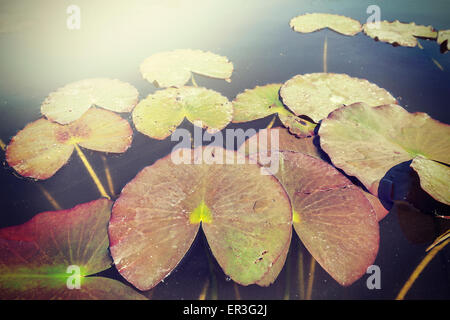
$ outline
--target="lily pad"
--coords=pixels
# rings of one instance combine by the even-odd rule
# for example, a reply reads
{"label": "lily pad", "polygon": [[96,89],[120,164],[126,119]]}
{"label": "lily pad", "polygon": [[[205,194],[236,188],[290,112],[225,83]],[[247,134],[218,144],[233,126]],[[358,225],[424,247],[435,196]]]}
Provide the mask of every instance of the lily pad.
{"label": "lily pad", "polygon": [[280,120],[289,130],[292,133],[302,137],[314,135],[314,130],[316,125],[304,119],[299,118],[283,105],[279,98],[279,91],[282,84],[270,84],[263,86],[257,86],[253,89],[244,91],[243,93],[238,94],[233,102],[234,113],[233,116],[233,122],[237,123],[250,121],[266,117],[273,114],[277,114]]}
{"label": "lily pad", "polygon": [[379,236],[378,220],[373,207],[361,189],[355,185],[335,168],[324,161],[299,152],[282,151],[279,158],[280,162],[279,170],[274,173],[284,187],[288,194],[294,211],[293,220],[294,228],[305,246],[322,267],[338,282],[344,286],[348,286],[365,274],[367,267],[373,263],[378,252]]}
{"label": "lily pad", "polygon": [[[288,151],[299,152],[308,155],[317,159],[322,159],[321,151],[316,146],[313,141],[314,137],[298,138],[289,133],[287,129],[281,128],[274,128],[270,129],[265,129],[258,131],[259,132],[248,139],[239,147],[238,152],[251,157],[263,153],[269,154],[271,152]],[[372,206],[378,221],[382,220],[389,212],[383,205],[377,197],[363,190],[361,190]],[[272,145],[272,136],[278,137],[278,145]],[[276,131],[276,136],[272,133]]]}
{"label": "lily pad", "polygon": [[50,94],[44,101],[41,106],[41,110],[42,114],[52,121],[62,124],[68,124],[78,119],[88,110],[93,106],[97,106],[115,112],[130,112],[138,102],[138,91],[130,84],[117,80],[102,78],[95,78],[93,79],[87,79],[72,83],[65,86]]}
{"label": "lily pad", "polygon": [[316,122],[328,116],[330,112],[342,106],[358,102],[363,102],[373,106],[384,104],[396,103],[395,99],[389,92],[366,80],[352,77],[345,74],[321,73],[310,73],[312,74],[297,75],[286,82],[280,89],[280,95],[284,104],[296,115],[303,115],[307,116]]}
{"label": "lily pad", "polygon": [[417,44],[417,37],[422,38],[436,39],[437,33],[432,26],[417,25],[413,22],[409,23],[402,23],[397,20],[393,22],[384,21],[368,23],[363,26],[363,30],[365,34],[377,40],[393,44],[409,47],[415,47]]}
{"label": "lily pad", "polygon": [[430,160],[421,157],[417,157],[412,160],[411,166],[418,174],[420,178],[420,184],[423,189],[435,199],[440,202],[450,205],[450,170],[449,166]]}
{"label": "lily pad", "polygon": [[437,42],[438,44],[443,45],[445,42],[445,50],[450,50],[450,30],[440,30],[438,31]]}
{"label": "lily pad", "polygon": [[115,113],[100,108],[91,108],[78,120],[68,125],[61,125],[42,118],[29,124],[12,138],[6,150],[6,159],[9,165],[17,171],[22,176],[40,179],[47,179],[54,175],[69,159],[76,144],[89,149],[103,152],[124,153],[132,143],[132,130],[128,122]]}
{"label": "lily pad", "polygon": [[158,53],[151,56],[144,60],[140,67],[141,74],[145,79],[159,87],[172,87],[170,86],[180,87],[186,84],[194,73],[213,78],[224,79],[229,81],[233,71],[233,64],[225,57],[209,52],[205,52],[200,50],[182,49],[171,51]]}
{"label": "lily pad", "polygon": [[[248,159],[244,164],[236,163],[237,153],[216,147],[211,153],[208,148],[191,150],[182,148],[181,154],[187,154],[190,164],[176,164],[172,158],[176,152],[143,169],[132,181],[125,186],[119,198],[114,205],[109,226],[110,250],[117,269],[128,281],[141,290],[149,290],[170,274],[189,249],[201,225],[213,255],[226,274],[235,281],[243,285],[255,284],[267,285],[274,281],[284,262],[286,247],[291,238],[292,222],[292,210],[286,193],[274,176],[262,174],[265,170],[258,165],[249,163]],[[225,164],[211,163],[204,160],[208,158],[218,160]],[[203,161],[198,155],[203,153]]]}
{"label": "lily pad", "polygon": [[344,16],[334,14],[318,13],[310,13],[306,14],[300,15],[290,20],[290,26],[294,31],[304,33],[308,33],[323,29],[328,28],[336,32],[349,36],[355,35],[361,31],[361,26],[360,22],[351,18]]}
{"label": "lily pad", "polygon": [[134,124],[138,131],[152,138],[161,140],[167,137],[180,125],[185,117],[192,122],[201,122],[202,126],[212,133],[222,129],[232,120],[233,107],[226,97],[215,91],[204,88],[186,86],[179,88],[169,88],[155,92],[139,102],[132,114]]}
{"label": "lily pad", "polygon": [[[389,170],[396,165],[420,156],[426,159],[450,164],[450,126],[433,119],[424,113],[410,113],[398,105],[387,105],[372,107],[362,103],[358,103],[350,106],[343,107],[335,111],[322,121],[319,131],[321,147],[330,157],[334,165],[344,170],[347,174],[358,178],[372,194],[377,195],[380,181]],[[440,178],[433,175],[433,179]]]}
{"label": "lily pad", "polygon": [[[115,280],[93,276],[89,276],[109,268],[112,262],[108,252],[108,242],[107,227],[110,216],[112,202],[105,199],[100,199],[88,203],[82,204],[68,210],[41,213],[22,225],[0,229],[0,299],[31,299],[35,300],[68,299],[146,299],[131,288]],[[76,288],[78,281],[79,289]]]}

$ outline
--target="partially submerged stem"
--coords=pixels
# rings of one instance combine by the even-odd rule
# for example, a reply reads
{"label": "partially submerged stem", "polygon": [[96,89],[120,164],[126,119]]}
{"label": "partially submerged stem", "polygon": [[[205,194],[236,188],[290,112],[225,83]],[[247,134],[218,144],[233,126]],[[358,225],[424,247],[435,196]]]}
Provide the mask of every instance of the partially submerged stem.
{"label": "partially submerged stem", "polygon": [[106,157],[102,155],[101,157],[104,165],[105,174],[107,181],[110,194],[114,197],[115,193],[114,191],[114,187],[112,178],[107,161]]}
{"label": "partially submerged stem", "polygon": [[449,242],[450,244],[450,239],[447,239],[447,240],[436,246],[429,252],[419,264],[413,272],[402,288],[398,294],[396,298],[396,300],[403,300],[405,296],[415,281],[428,264],[440,250],[442,250]]}
{"label": "partially submerged stem", "polygon": [[289,252],[286,261],[286,279],[285,290],[283,299],[286,300],[290,300],[290,291],[291,285],[290,287],[291,279],[291,256],[291,252]]}
{"label": "partially submerged stem", "polygon": [[198,87],[198,84],[197,84],[193,73],[191,73],[191,81],[194,87]]}
{"label": "partially submerged stem", "polygon": [[299,285],[299,296],[302,301],[305,297],[305,292],[304,273],[304,257],[300,247],[299,249],[298,247],[298,265]]}
{"label": "partially submerged stem", "polygon": [[326,73],[327,73],[327,36],[325,36],[323,50],[323,72]]}
{"label": "partially submerged stem", "polygon": [[41,191],[44,195],[45,197],[50,203],[54,208],[56,210],[62,210],[62,208],[59,204],[53,197],[45,188],[38,184],[38,186]]}
{"label": "partially submerged stem", "polygon": [[3,141],[3,140],[0,139],[0,147],[4,152],[6,149],[6,145]]}
{"label": "partially submerged stem", "polygon": [[82,161],[91,177],[93,180],[97,188],[102,196],[108,199],[110,199],[110,198],[95,172],[86,157],[77,144],[74,145],[78,155]]}
{"label": "partially submerged stem", "polygon": [[238,286],[234,281],[233,286],[236,299],[237,300],[241,300],[241,298]]}
{"label": "partially submerged stem", "polygon": [[206,295],[209,287],[210,282],[209,278],[207,278],[205,283],[200,294],[198,298],[198,300],[204,300],[206,299]]}
{"label": "partially submerged stem", "polygon": [[316,263],[315,259],[311,256],[310,269],[308,283],[307,291],[306,296],[306,300],[311,300],[312,294],[313,285],[314,281],[315,267]]}
{"label": "partially submerged stem", "polygon": [[267,129],[271,129],[276,119],[277,115],[275,114],[271,121],[266,128]]}

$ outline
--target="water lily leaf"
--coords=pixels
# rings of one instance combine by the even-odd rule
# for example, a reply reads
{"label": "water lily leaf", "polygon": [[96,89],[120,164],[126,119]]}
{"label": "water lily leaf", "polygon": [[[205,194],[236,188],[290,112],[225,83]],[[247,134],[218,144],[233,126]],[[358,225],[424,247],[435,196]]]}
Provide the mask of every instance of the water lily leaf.
{"label": "water lily leaf", "polygon": [[[128,281],[141,290],[149,290],[170,274],[186,253],[199,230],[200,222],[212,252],[225,274],[235,281],[243,285],[258,283],[266,285],[274,281],[278,273],[272,270],[280,265],[291,237],[292,223],[292,212],[288,198],[283,188],[273,176],[261,174],[265,171],[259,165],[249,163],[248,158],[244,164],[236,163],[237,153],[230,150],[226,151],[218,147],[207,153],[208,148],[197,148],[194,156],[189,149],[178,150],[141,171],[132,181],[125,186],[113,209],[109,226],[110,250],[117,269]],[[173,157],[178,153],[187,155],[192,164],[177,163]],[[225,160],[220,164],[208,162],[208,159]],[[197,154],[203,150],[203,161]]]}
{"label": "water lily leaf", "polygon": [[226,97],[215,91],[204,88],[186,86],[179,88],[169,88],[155,92],[139,102],[132,114],[134,124],[138,131],[152,138],[162,140],[169,136],[185,118],[192,122],[201,122],[203,128],[207,128],[209,132],[215,132],[224,128],[232,120],[233,107]]}
{"label": "water lily leaf", "polygon": [[344,74],[322,73],[314,73],[310,74],[297,75],[286,82],[280,89],[280,94],[285,105],[297,115],[305,115],[317,122],[326,117],[332,111],[342,106],[358,102],[363,102],[373,106],[384,104],[396,103],[395,99],[390,93],[374,84],[364,79],[354,78]]}
{"label": "water lily leaf", "polygon": [[438,33],[437,39],[437,43],[441,45],[445,42],[445,50],[450,50],[450,30],[439,30]]}
{"label": "water lily leaf", "polygon": [[[86,277],[111,267],[111,261],[108,252],[108,242],[107,227],[110,216],[112,202],[106,199],[101,199],[83,204],[68,210],[41,213],[22,225],[0,229],[0,299],[143,299],[145,298],[129,287],[116,280],[98,277]],[[80,288],[69,289],[68,284],[76,285],[79,281]],[[76,274],[78,266],[79,278]]]}
{"label": "water lily leaf", "polygon": [[393,22],[384,21],[368,23],[363,26],[364,33],[374,39],[392,44],[397,44],[402,46],[413,47],[417,46],[417,41],[416,37],[434,39],[437,37],[437,32],[430,26],[417,25],[413,22],[409,23],[402,23],[397,20]]}
{"label": "water lily leaf", "polygon": [[346,35],[351,36],[355,35],[361,31],[361,26],[360,22],[351,18],[344,16],[334,14],[318,13],[310,13],[306,14],[300,15],[290,20],[290,26],[294,31],[304,33],[308,33],[327,28],[331,29],[336,32]]}
{"label": "water lily leaf", "polygon": [[93,79],[87,79],[72,83],[65,86],[50,94],[44,101],[41,106],[41,113],[50,120],[62,124],[68,124],[78,119],[88,110],[94,105],[115,112],[130,112],[138,102],[138,91],[130,84],[117,80],[102,78],[95,78]]}
{"label": "water lily leaf", "polygon": [[411,167],[416,171],[420,178],[420,184],[423,189],[435,199],[450,206],[450,190],[449,186],[450,182],[450,168],[446,165],[430,160],[421,157],[417,157],[412,160]]}
{"label": "water lily leaf", "polygon": [[446,164],[450,163],[450,126],[433,119],[424,113],[410,113],[398,105],[386,105],[375,107],[371,107],[365,104],[359,103],[341,108],[332,113],[322,121],[319,131],[321,147],[330,157],[334,165],[344,170],[347,174],[358,178],[372,194],[377,195],[379,183],[388,170],[396,165],[419,156],[429,160],[439,161]]}
{"label": "water lily leaf", "polygon": [[17,171],[22,176],[40,179],[47,179],[54,175],[69,159],[74,149],[75,144],[93,150],[104,152],[121,153],[126,151],[131,144],[132,138],[132,130],[128,122],[113,112],[97,108],[91,108],[79,119],[68,125],[61,125],[42,118],[29,124],[12,138],[6,150],[6,159],[9,165]]}
{"label": "water lily leaf", "polygon": [[182,49],[171,51],[158,53],[151,56],[144,60],[140,67],[141,74],[145,79],[159,87],[172,87],[170,86],[180,87],[186,84],[194,73],[214,78],[229,80],[233,71],[233,64],[225,57],[209,52],[205,52],[200,50]]}
{"label": "water lily leaf", "polygon": [[253,89],[249,90],[247,89],[242,93],[238,94],[233,102],[234,113],[233,114],[233,122],[237,123],[250,121],[266,117],[273,114],[277,114],[280,120],[292,133],[302,137],[314,135],[315,124],[303,119],[299,118],[283,105],[279,98],[279,91],[282,84],[269,84],[264,86],[257,86]]}
{"label": "water lily leaf", "polygon": [[282,151],[279,158],[280,162],[279,171],[273,172],[285,188],[289,195],[294,212],[294,228],[305,246],[322,267],[338,282],[344,286],[348,286],[361,277],[373,262],[378,252],[379,234],[378,221],[372,206],[362,191],[336,169],[324,161],[298,152]]}

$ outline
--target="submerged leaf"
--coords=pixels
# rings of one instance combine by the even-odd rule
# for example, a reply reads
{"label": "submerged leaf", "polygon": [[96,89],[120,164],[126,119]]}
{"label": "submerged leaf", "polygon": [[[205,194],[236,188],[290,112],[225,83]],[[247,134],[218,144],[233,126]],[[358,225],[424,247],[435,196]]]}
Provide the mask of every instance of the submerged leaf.
{"label": "submerged leaf", "polygon": [[233,71],[233,65],[226,57],[211,53],[198,50],[182,49],[171,51],[158,53],[149,57],[141,64],[140,69],[142,76],[151,83],[155,83],[159,87],[172,87],[170,86],[180,87],[186,84],[194,73],[214,78],[229,80]]}
{"label": "submerged leaf", "polygon": [[386,105],[375,107],[371,107],[365,104],[358,103],[350,106],[343,107],[335,111],[322,121],[319,131],[321,147],[330,157],[334,165],[342,169],[349,175],[357,177],[367,188],[372,194],[377,195],[379,182],[389,170],[396,165],[420,156],[426,159],[450,164],[450,126],[433,119],[424,113],[410,113],[398,105]]}
{"label": "submerged leaf", "polygon": [[[261,174],[265,171],[258,164],[242,163],[236,163],[237,153],[216,147],[211,153],[208,148],[191,150],[186,149],[178,150],[141,171],[136,178],[126,185],[114,206],[109,226],[110,250],[118,271],[133,285],[142,290],[149,290],[170,274],[189,249],[200,227],[200,223],[213,254],[224,271],[233,280],[243,285],[258,283],[262,285],[268,285],[274,281],[284,263],[286,248],[291,237],[292,223],[292,213],[288,198],[283,188],[273,176]],[[187,155],[188,164],[174,162],[178,154]],[[219,164],[208,162],[208,157],[212,161],[219,161],[226,164]],[[203,154],[203,160],[199,155]]]}
{"label": "submerged leaf", "polygon": [[132,114],[134,124],[137,130],[153,138],[162,140],[169,136],[185,118],[192,122],[201,122],[202,126],[212,132],[218,131],[224,128],[232,119],[233,107],[226,97],[215,91],[203,88],[185,86],[180,88],[169,88],[155,92],[139,102]]}
{"label": "submerged leaf", "polygon": [[327,28],[331,29],[339,33],[346,35],[351,36],[355,35],[361,31],[361,26],[360,22],[351,18],[344,16],[334,14],[318,13],[310,13],[308,14],[300,15],[290,20],[290,27],[294,29],[294,31],[304,33],[308,33]]}
{"label": "submerged leaf", "polygon": [[[112,202],[104,199],[94,201],[79,205],[71,209],[40,213],[23,225],[16,226],[0,229],[0,299],[146,299],[127,286],[115,280],[97,277],[85,277],[104,270],[110,267],[112,262],[108,253],[108,242],[107,227],[110,216]],[[68,285],[77,285],[78,281],[80,289],[74,288],[70,289]],[[78,278],[77,267],[80,272]]]}
{"label": "submerged leaf", "polygon": [[302,137],[314,135],[315,124],[298,117],[285,107],[279,98],[279,91],[282,84],[270,84],[263,86],[257,86],[253,89],[249,90],[247,89],[242,93],[238,94],[233,102],[234,113],[233,116],[233,122],[237,123],[250,121],[266,117],[273,114],[277,114],[280,120],[292,133]]}
{"label": "submerged leaf", "polygon": [[42,118],[29,124],[12,138],[6,150],[6,159],[9,165],[15,169],[22,176],[40,179],[47,179],[54,175],[69,159],[74,149],[75,144],[93,150],[105,152],[121,153],[126,151],[131,144],[132,138],[132,131],[127,121],[114,113],[103,109],[91,108],[78,120],[68,125],[61,125]]}
{"label": "submerged leaf", "polygon": [[294,212],[294,228],[305,246],[322,267],[337,281],[342,285],[346,286],[351,284],[362,276],[375,259],[378,251],[379,236],[378,221],[373,208],[371,204],[361,189],[356,186],[336,169],[324,161],[299,152],[283,151],[279,153],[280,164],[278,172],[273,172],[282,184],[289,195]]}
{"label": "submerged leaf", "polygon": [[449,166],[430,160],[421,157],[417,157],[412,160],[411,166],[417,173],[419,175],[421,187],[436,200],[446,204],[446,205],[450,205],[450,170]]}
{"label": "submerged leaf", "polygon": [[344,74],[322,73],[310,73],[312,74],[297,75],[290,79],[281,87],[280,94],[284,104],[297,115],[306,115],[316,122],[328,116],[330,112],[342,106],[358,102],[363,102],[373,106],[384,104],[395,103],[395,99],[390,93],[374,84],[364,79],[354,78]]}
{"label": "submerged leaf", "polygon": [[117,80],[102,78],[93,78],[71,83],[51,93],[44,101],[41,106],[41,113],[50,120],[62,124],[68,124],[78,119],[88,110],[93,106],[97,106],[115,112],[130,112],[138,102],[138,91],[130,84]]}
{"label": "submerged leaf", "polygon": [[432,26],[417,25],[413,22],[409,23],[402,23],[397,20],[393,22],[384,21],[368,23],[363,26],[363,30],[365,34],[377,40],[393,44],[397,44],[402,46],[413,47],[417,46],[417,41],[416,37],[425,38],[436,39],[437,33]]}

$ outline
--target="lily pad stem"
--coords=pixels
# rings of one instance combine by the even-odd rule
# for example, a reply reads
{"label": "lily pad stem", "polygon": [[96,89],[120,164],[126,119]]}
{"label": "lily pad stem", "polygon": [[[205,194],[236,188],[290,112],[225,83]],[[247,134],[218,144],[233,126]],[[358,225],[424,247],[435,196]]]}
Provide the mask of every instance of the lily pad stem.
{"label": "lily pad stem", "polygon": [[315,267],[316,263],[315,259],[311,256],[310,269],[308,283],[306,296],[306,300],[311,300],[312,294],[313,285],[314,281]]}

